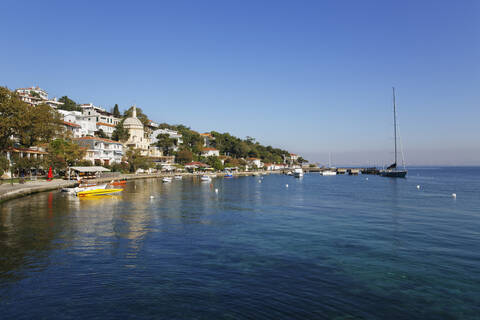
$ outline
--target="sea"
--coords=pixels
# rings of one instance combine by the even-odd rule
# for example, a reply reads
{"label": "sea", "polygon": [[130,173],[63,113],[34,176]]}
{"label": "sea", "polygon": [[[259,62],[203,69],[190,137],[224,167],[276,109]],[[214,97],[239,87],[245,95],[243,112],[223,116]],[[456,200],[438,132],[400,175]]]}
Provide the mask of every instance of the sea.
{"label": "sea", "polygon": [[480,167],[411,167],[406,179],[387,178],[371,175],[350,175],[325,176],[310,172],[301,178],[277,174],[229,178],[215,178],[210,182],[201,182],[198,176],[163,184],[160,179],[130,180],[121,195],[85,198],[81,199],[56,191],[40,193],[0,204],[0,319],[7,319],[480,319]]}

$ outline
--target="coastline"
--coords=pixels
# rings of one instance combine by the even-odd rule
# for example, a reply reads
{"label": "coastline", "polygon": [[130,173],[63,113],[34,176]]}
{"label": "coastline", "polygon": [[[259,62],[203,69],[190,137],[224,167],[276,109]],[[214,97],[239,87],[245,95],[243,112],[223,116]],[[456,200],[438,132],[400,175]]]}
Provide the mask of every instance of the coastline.
{"label": "coastline", "polygon": [[[8,183],[0,184],[0,204],[1,204],[7,201],[19,198],[33,194],[55,190],[58,190],[65,187],[72,187],[78,182],[74,180],[69,180],[58,179],[50,181],[28,181],[24,184],[15,183],[13,186]],[[95,182],[99,183],[104,182],[108,182],[112,180],[125,180],[150,179],[157,179],[169,176],[180,175],[190,177],[199,176],[204,173],[182,173],[178,174],[166,173],[154,173],[152,174],[121,174],[115,178],[109,177],[92,179],[88,182]],[[254,175],[254,172],[239,172],[234,174],[237,176],[250,176]],[[214,173],[218,176],[224,177],[225,173]],[[275,174],[280,172],[270,171],[266,174]]]}

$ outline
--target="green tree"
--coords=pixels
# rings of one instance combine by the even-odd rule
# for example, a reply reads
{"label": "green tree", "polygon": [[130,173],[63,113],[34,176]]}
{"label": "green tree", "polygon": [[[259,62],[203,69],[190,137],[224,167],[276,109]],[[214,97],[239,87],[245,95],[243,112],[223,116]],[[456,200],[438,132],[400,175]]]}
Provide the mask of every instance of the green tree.
{"label": "green tree", "polygon": [[[142,109],[137,107],[136,106],[136,110],[137,118],[141,121],[144,126],[146,126],[150,124],[149,121],[148,116],[144,114]],[[125,118],[130,117],[133,115],[133,107],[131,107],[124,112],[124,116]]]}
{"label": "green tree", "polygon": [[297,161],[299,164],[308,163],[309,161],[304,159],[303,157],[298,157]]}
{"label": "green tree", "polygon": [[95,132],[97,137],[107,139],[105,138],[109,138],[108,137],[104,131],[102,130],[104,129],[99,129],[99,130]]}
{"label": "green tree", "polygon": [[5,154],[0,153],[0,177],[6,172],[9,170],[10,164]]}
{"label": "green tree", "polygon": [[157,138],[156,146],[157,146],[163,150],[164,155],[169,155],[170,151],[170,148],[174,146],[176,141],[175,139],[170,138],[169,134],[158,134],[156,138]]}
{"label": "green tree", "polygon": [[86,153],[86,149],[79,146],[79,145],[69,140],[58,138],[50,142],[47,148],[49,153],[46,162],[46,166],[50,166],[58,170],[63,170],[71,166],[74,166],[81,162]]}
{"label": "green tree", "polygon": [[4,87],[0,87],[0,150],[5,150],[12,145],[11,137],[18,137],[27,123],[28,125],[29,119],[25,119],[25,115],[29,115],[29,105],[22,101],[17,94]]}
{"label": "green tree", "polygon": [[118,141],[122,141],[123,142],[128,140],[130,136],[128,130],[123,127],[124,120],[122,120],[116,125],[114,130],[112,134],[112,140]]}
{"label": "green tree", "polygon": [[112,115],[118,118],[122,117],[121,116],[121,114],[119,110],[118,104],[115,104],[113,110]]}
{"label": "green tree", "polygon": [[70,111],[81,111],[81,109],[76,102],[66,96],[62,96],[58,101],[63,103],[63,105],[59,106],[59,109]]}
{"label": "green tree", "polygon": [[223,167],[221,160],[217,157],[215,156],[211,156],[206,159],[206,163],[212,167],[216,170],[219,171],[224,169],[224,165]]}
{"label": "green tree", "polygon": [[176,158],[177,162],[182,164],[187,163],[192,161],[193,157],[192,151],[185,149],[178,151]]}
{"label": "green tree", "polygon": [[129,148],[126,152],[125,157],[125,161],[128,162],[129,166],[129,171],[133,173],[137,171],[139,169],[143,169],[145,170],[151,167],[152,167],[152,163],[150,159],[147,157],[141,155],[141,151],[139,149],[135,149]]}
{"label": "green tree", "polygon": [[58,133],[62,131],[60,115],[48,105],[44,104],[40,104],[40,105],[28,107],[26,112],[22,117],[23,126],[18,135],[19,143],[25,147],[29,147],[39,143],[47,143],[53,139]]}

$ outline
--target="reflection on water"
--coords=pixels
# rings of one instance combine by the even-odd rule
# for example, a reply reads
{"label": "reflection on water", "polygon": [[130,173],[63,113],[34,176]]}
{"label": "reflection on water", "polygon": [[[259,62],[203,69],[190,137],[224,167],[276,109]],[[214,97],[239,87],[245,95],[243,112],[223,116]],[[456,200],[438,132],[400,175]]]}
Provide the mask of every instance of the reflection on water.
{"label": "reflection on water", "polygon": [[[454,172],[461,184],[453,184],[449,171],[411,171],[411,178],[399,180],[376,177],[348,176],[324,177],[310,173],[300,180],[285,176],[251,177],[228,179],[217,178],[203,183],[198,177],[163,183],[158,180],[128,181],[123,194],[78,198],[57,192],[37,194],[0,205],[0,306],[6,318],[48,318],[85,317],[118,318],[127,315],[148,319],[160,315],[164,318],[244,318],[267,319],[317,318],[422,319],[454,318],[473,319],[479,314],[480,296],[479,257],[479,232],[479,170]],[[457,202],[448,197],[452,189],[460,195]],[[416,184],[422,184],[422,191],[416,189]]]}

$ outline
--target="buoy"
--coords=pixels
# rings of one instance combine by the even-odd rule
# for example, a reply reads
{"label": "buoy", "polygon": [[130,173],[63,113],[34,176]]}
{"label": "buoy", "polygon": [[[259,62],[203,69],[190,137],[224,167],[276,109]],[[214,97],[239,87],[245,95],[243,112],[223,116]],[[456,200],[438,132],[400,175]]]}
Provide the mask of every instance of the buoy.
{"label": "buoy", "polygon": [[367,181],[370,179],[366,178]]}
{"label": "buoy", "polygon": [[416,188],[419,189],[420,189],[420,185],[417,185]]}
{"label": "buoy", "polygon": [[152,195],[151,194],[150,199],[154,199],[154,196]]}
{"label": "buoy", "polygon": [[215,193],[218,193],[218,188],[216,188],[215,191]]}
{"label": "buoy", "polygon": [[288,188],[288,184],[286,184],[287,189]]}
{"label": "buoy", "polygon": [[261,183],[263,181],[259,180],[258,183]]}
{"label": "buoy", "polygon": [[452,197],[455,198],[456,198],[456,193],[452,193]]}

